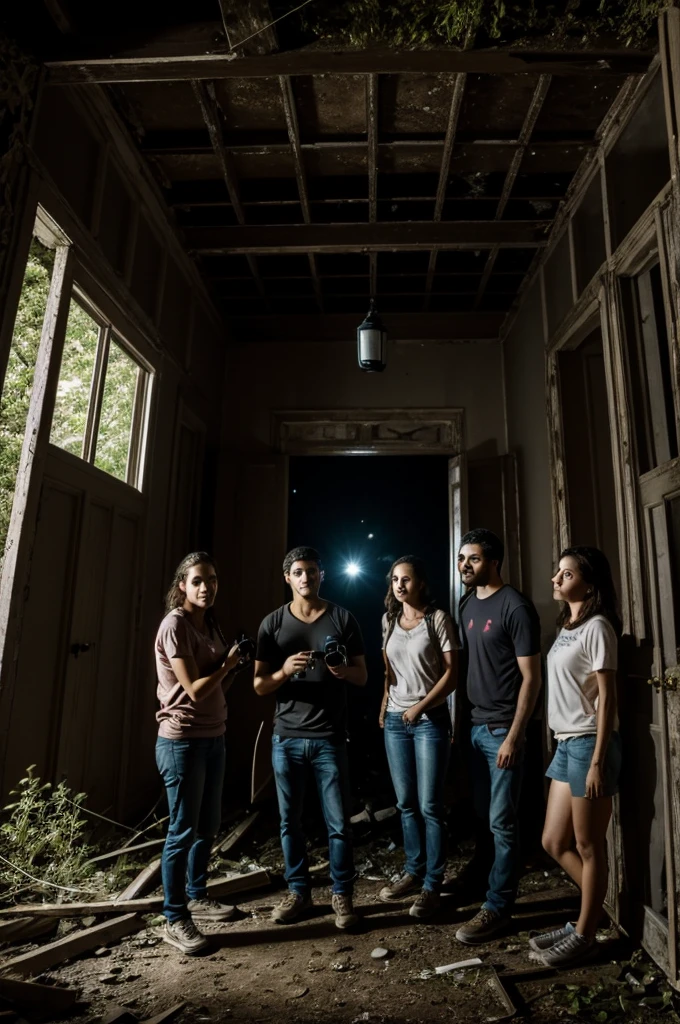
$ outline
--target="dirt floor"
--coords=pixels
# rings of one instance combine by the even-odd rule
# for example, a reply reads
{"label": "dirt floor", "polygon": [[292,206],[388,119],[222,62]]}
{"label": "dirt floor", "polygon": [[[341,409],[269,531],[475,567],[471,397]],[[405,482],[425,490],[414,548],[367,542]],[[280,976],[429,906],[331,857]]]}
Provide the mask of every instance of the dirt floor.
{"label": "dirt floor", "polygon": [[[79,989],[79,1005],[67,1018],[74,1024],[112,1019],[124,1008],[131,1013],[120,1022],[149,1019],[180,1002],[185,1004],[171,1019],[177,1023],[237,1021],[309,1024],[320,1022],[414,1024],[418,1022],[502,1020],[515,1009],[514,1019],[546,1024],[556,1020],[675,1022],[679,1020],[667,982],[650,961],[614,931],[602,930],[595,959],[586,966],[562,974],[542,967],[528,947],[529,931],[558,925],[573,915],[577,894],[558,870],[541,866],[525,873],[511,931],[502,938],[482,946],[463,946],[454,938],[457,925],[474,914],[479,904],[471,902],[472,890],[462,891],[452,881],[439,914],[431,923],[420,923],[408,915],[409,904],[388,907],[377,900],[378,889],[401,868],[395,823],[379,834],[370,830],[358,839],[356,854],[359,877],[354,899],[362,921],[352,933],[337,930],[330,906],[330,889],[321,846],[311,851],[315,883],[314,906],[304,919],[289,925],[274,925],[268,917],[283,888],[278,840],[271,835],[251,837],[241,861],[216,861],[215,873],[258,865],[270,869],[273,885],[239,897],[237,918],[226,924],[210,926],[211,947],[202,957],[187,957],[158,939],[159,918],[148,917],[146,929],[120,942],[59,966],[36,980]],[[434,968],[479,955],[482,965],[437,976]],[[453,879],[469,857],[470,846],[455,850],[450,873]],[[379,946],[389,952],[384,960],[371,957]]]}

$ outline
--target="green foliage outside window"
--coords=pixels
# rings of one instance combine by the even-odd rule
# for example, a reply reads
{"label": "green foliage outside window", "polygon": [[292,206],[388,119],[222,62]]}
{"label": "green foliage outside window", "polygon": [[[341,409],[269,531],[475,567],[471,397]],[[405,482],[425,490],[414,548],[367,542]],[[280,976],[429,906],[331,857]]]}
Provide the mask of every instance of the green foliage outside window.
{"label": "green foliage outside window", "polygon": [[54,252],[33,238],[28,259],[14,329],[0,405],[0,555],[4,551],[32,389],[36,362],[54,262]]}
{"label": "green foliage outside window", "polygon": [[77,456],[82,456],[90,393],[100,327],[76,301],[71,299],[50,438],[51,443]]}
{"label": "green foliage outside window", "polygon": [[140,371],[138,366],[112,339],[108,359],[102,405],[101,418],[95,456],[95,466],[122,480],[126,480],[128,456],[130,445],[137,378]]}

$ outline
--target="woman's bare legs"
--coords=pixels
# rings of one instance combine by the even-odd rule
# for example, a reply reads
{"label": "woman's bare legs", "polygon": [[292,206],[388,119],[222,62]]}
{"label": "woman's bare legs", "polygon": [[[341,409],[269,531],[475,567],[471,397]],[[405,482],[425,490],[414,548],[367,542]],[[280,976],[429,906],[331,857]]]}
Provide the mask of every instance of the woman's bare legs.
{"label": "woman's bare legs", "polygon": [[568,783],[551,780],[542,839],[543,848],[566,872],[580,888],[583,864],[581,858],[576,850],[576,841],[574,829],[571,788]]}
{"label": "woman's bare legs", "polygon": [[572,798],[572,811],[574,832],[576,841],[576,855],[582,862],[581,887],[581,909],[576,928],[577,932],[590,938],[594,937],[601,915],[607,888],[608,876],[608,865],[606,847],[606,834],[612,810],[612,797],[600,797],[595,799],[579,798]]}

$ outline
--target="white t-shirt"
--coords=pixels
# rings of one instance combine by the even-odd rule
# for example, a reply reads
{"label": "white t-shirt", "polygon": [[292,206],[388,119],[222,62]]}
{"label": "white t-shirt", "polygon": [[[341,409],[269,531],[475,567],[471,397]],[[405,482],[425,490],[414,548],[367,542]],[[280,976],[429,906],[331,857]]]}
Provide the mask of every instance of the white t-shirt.
{"label": "white t-shirt", "polygon": [[[403,629],[397,622],[387,643],[386,652],[395,681],[389,688],[387,712],[403,712],[423,699],[440,679],[442,674],[439,652],[432,644],[426,622],[424,618],[417,626],[410,630]],[[438,609],[434,614],[433,625],[438,638],[441,652],[448,652],[457,647],[451,616]],[[387,615],[382,619],[383,646],[387,632]]]}
{"label": "white t-shirt", "polygon": [[571,630],[562,628],[547,657],[548,678],[548,723],[558,740],[585,734],[593,734],[597,732],[596,716],[598,701],[597,671],[617,670],[617,637],[609,621],[601,614],[588,619],[583,625]]}

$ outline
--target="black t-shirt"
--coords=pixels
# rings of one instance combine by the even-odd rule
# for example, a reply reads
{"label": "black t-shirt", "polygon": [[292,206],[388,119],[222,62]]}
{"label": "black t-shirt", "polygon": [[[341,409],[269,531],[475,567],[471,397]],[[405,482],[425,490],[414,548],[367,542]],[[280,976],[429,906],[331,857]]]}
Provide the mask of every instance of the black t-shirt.
{"label": "black t-shirt", "polygon": [[472,724],[510,725],[515,717],[518,693],[523,681],[516,658],[535,655],[540,652],[540,621],[535,608],[531,601],[509,585],[504,585],[501,589],[482,601],[475,594],[465,602],[461,622],[461,632],[464,638],[468,662],[467,677],[467,693],[472,706]]}
{"label": "black t-shirt", "polygon": [[[322,658],[318,656],[313,669],[307,669],[305,679],[289,678],[276,692],[276,707],[273,732],[281,737],[344,738],[346,731],[346,681],[332,676]],[[340,637],[350,659],[365,654],[359,624],[348,611],[329,602],[325,612],[312,623],[304,623],[292,614],[288,605],[268,615],[260,625],[257,643],[257,660],[267,663],[272,672],[281,668],[288,657],[301,651],[323,651],[327,637]],[[276,628],[280,621],[280,628],[276,636]]]}

